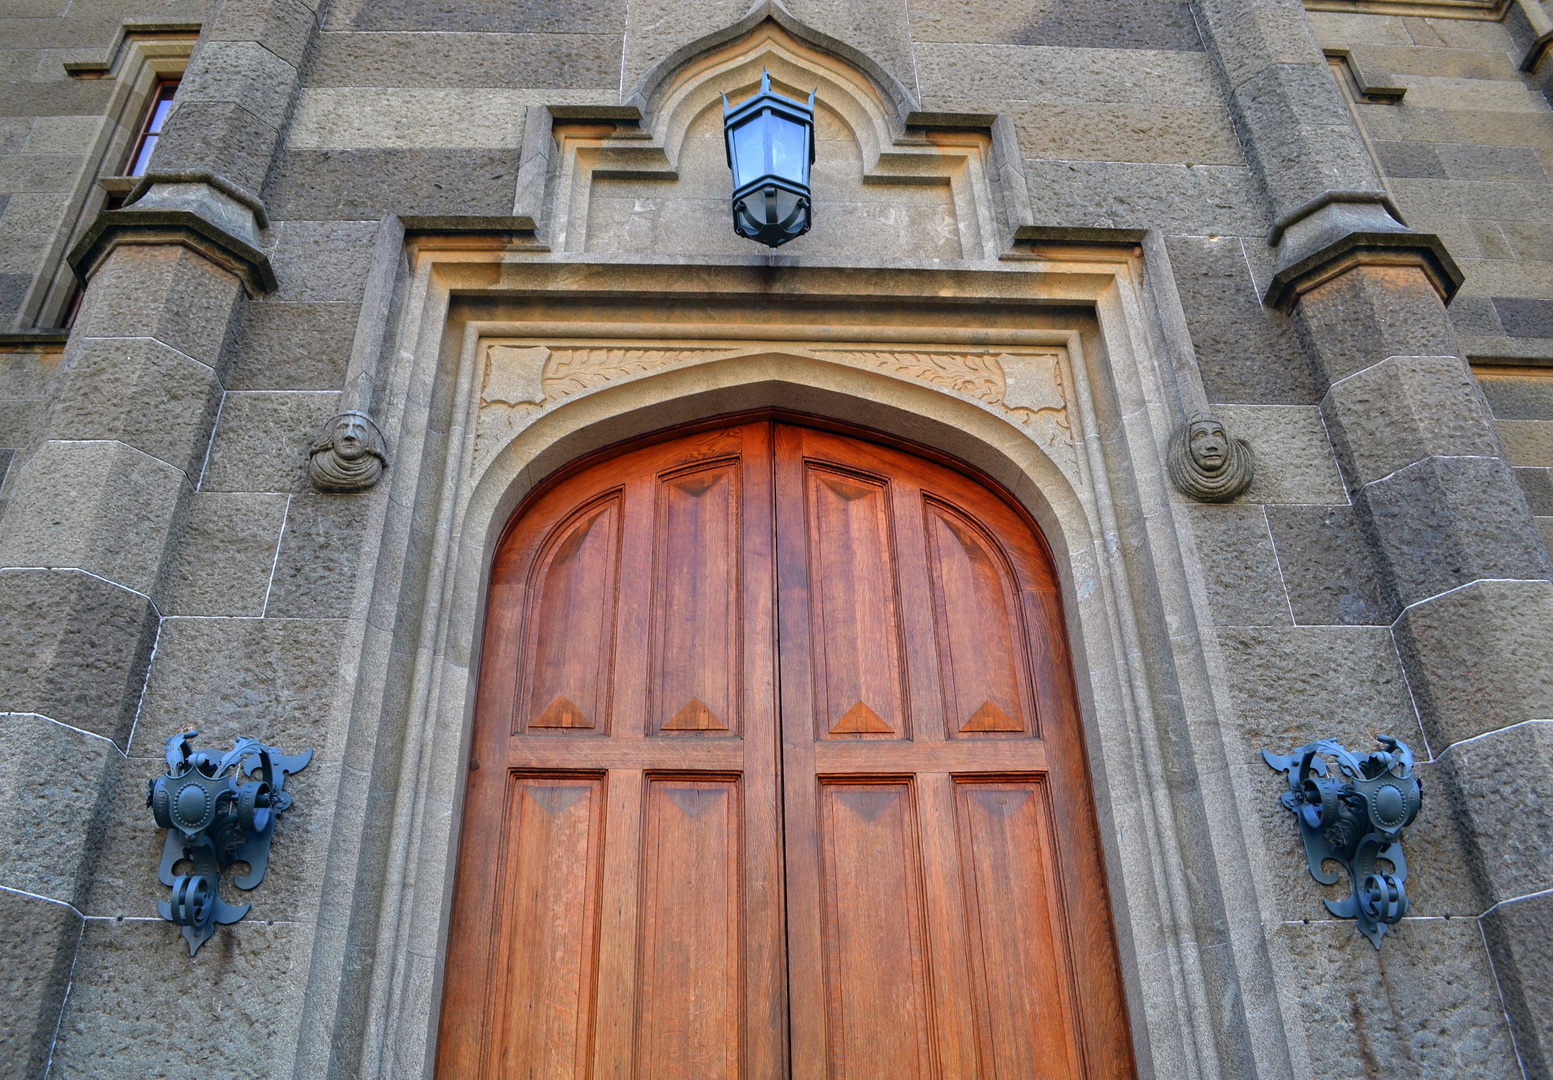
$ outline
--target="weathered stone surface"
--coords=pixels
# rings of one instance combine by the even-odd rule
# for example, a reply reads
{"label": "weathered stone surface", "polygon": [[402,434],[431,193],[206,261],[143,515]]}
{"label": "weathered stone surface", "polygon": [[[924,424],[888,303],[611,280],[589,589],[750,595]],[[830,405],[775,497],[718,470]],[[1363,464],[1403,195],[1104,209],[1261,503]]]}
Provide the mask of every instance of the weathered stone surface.
{"label": "weathered stone surface", "polygon": [[70,907],[38,898],[0,891],[0,1070],[13,1077],[43,1077],[82,928],[82,920]]}
{"label": "weathered stone surface", "polygon": [[502,149],[392,149],[374,148],[288,149],[278,161],[270,189],[272,212],[290,219],[312,219],[378,217],[388,212],[404,215],[510,215],[519,162],[518,147]]}
{"label": "weathered stone surface", "polygon": [[1027,158],[1024,163],[1031,204],[1038,223],[1128,228],[1160,228],[1169,235],[1218,233],[1253,236],[1266,233],[1267,225],[1253,176],[1247,167],[1206,165],[1196,166],[1116,162],[1046,161]]}
{"label": "weathered stone surface", "polygon": [[445,86],[490,87],[618,88],[620,81],[621,41],[618,34],[561,34],[546,30],[537,34],[428,32],[409,39],[402,33],[355,32],[322,34],[308,68],[309,87],[438,87]]}
{"label": "weathered stone surface", "polygon": [[1387,628],[1336,627],[1222,628],[1217,635],[1224,656],[1238,722],[1249,749],[1283,752],[1318,738],[1334,738],[1351,747],[1369,747],[1376,732],[1391,734],[1411,744],[1419,741],[1419,724],[1391,635]]}
{"label": "weathered stone surface", "polygon": [[115,1075],[156,1076],[176,1080],[203,1080],[215,1071],[234,1080],[286,1075],[294,1053],[310,952],[310,928],[292,922],[262,923],[250,918],[217,931],[192,961],[176,927],[161,920],[89,920],[83,933],[53,1055],[51,1075],[72,1080]]}
{"label": "weathered stone surface", "polygon": [[1286,951],[1294,969],[1287,973],[1297,991],[1313,1075],[1324,1077],[1380,1076],[1389,1073],[1411,1076],[1463,1076],[1515,1080],[1522,1076],[1476,919],[1406,920],[1388,934],[1379,952],[1346,921],[1279,926],[1274,932],[1278,948]]}
{"label": "weathered stone surface", "polygon": [[1553,420],[1508,420],[1500,419],[1495,425],[1504,443],[1506,459],[1514,466],[1541,467],[1553,467]]}
{"label": "weathered stone surface", "polygon": [[1497,420],[1553,420],[1553,376],[1530,369],[1523,369],[1524,374],[1508,375],[1497,372],[1490,374],[1479,371],[1475,372],[1480,386]]}
{"label": "weathered stone surface", "polygon": [[359,305],[351,303],[289,303],[263,302],[248,305],[242,334],[234,349],[232,366],[226,382],[227,390],[338,390],[343,385],[359,313]]}
{"label": "weathered stone surface", "polygon": [[[297,73],[295,66],[253,40],[219,40],[205,39],[178,87],[177,109],[196,103],[238,103],[265,128],[277,131],[284,126]],[[169,134],[180,125],[170,117],[167,130]]]}
{"label": "weathered stone surface", "polygon": [[205,33],[207,41],[256,42],[294,68],[299,68],[315,27],[315,16],[310,7],[299,0],[229,0],[216,9],[214,22]]}
{"label": "weathered stone surface", "polygon": [[239,736],[251,736],[285,748],[314,746],[320,749],[336,685],[340,627],[339,620],[253,620],[168,618],[164,623],[132,751],[141,756],[155,754],[169,735],[188,727],[191,716],[199,719],[200,745],[227,744]]}
{"label": "weathered stone surface", "polygon": [[1501,904],[1483,919],[1484,934],[1494,955],[1495,969],[1516,1039],[1516,1047],[1526,1065],[1526,1076],[1546,1076],[1553,1059],[1553,895],[1544,893]]}
{"label": "weathered stone surface", "polygon": [[1232,436],[1247,439],[1256,455],[1256,470],[1253,483],[1241,501],[1271,504],[1331,504],[1347,502],[1347,494],[1319,412],[1314,406],[1253,406],[1215,405],[1214,410]]}
{"label": "weathered stone surface", "polygon": [[1297,624],[1386,625],[1393,615],[1383,602],[1367,544],[1351,506],[1268,506],[1267,513],[1279,564],[1295,620]]}
{"label": "weathered stone surface", "polygon": [[0,567],[76,567],[156,598],[164,561],[171,555],[167,541],[180,527],[191,485],[181,471],[120,442],[45,442],[21,466],[10,487],[5,515],[0,518]]}
{"label": "weathered stone surface", "polygon": [[1264,510],[1260,505],[1218,505],[1184,504],[1181,508],[1191,521],[1214,624],[1218,625],[1289,625],[1292,620]]}
{"label": "weathered stone surface", "polygon": [[201,491],[244,491],[299,492],[311,489],[307,474],[308,449],[313,437],[336,411],[340,393],[320,392],[241,392],[226,395],[201,484]]}
{"label": "weathered stone surface", "polygon": [[239,279],[183,247],[160,245],[129,245],[116,248],[93,278],[73,330],[77,338],[149,336],[222,373],[224,348],[243,302]]}
{"label": "weathered stone surface", "polygon": [[1363,521],[1366,514],[1380,547],[1383,588],[1404,607],[1479,579],[1528,579],[1548,577],[1553,570],[1528,515],[1525,498],[1508,466],[1499,458],[1431,457],[1368,485],[1356,495],[1356,505]]}
{"label": "weathered stone surface", "polygon": [[1495,731],[1453,745],[1441,755],[1441,765],[1450,777],[1451,812],[1460,817],[1463,829],[1477,849],[1477,869],[1484,882],[1490,904],[1553,888],[1553,851],[1545,840],[1553,831],[1553,719],[1533,721]]}
{"label": "weathered stone surface", "polygon": [[172,569],[172,581],[164,611],[167,615],[256,617],[264,614],[282,525],[286,517],[288,498],[280,494],[202,492],[194,495]]}
{"label": "weathered stone surface", "polygon": [[109,742],[32,714],[0,714],[0,882],[9,887],[79,905],[85,894],[101,845],[106,807],[103,793],[116,783],[123,755]]}
{"label": "weathered stone surface", "polygon": [[1332,384],[1321,406],[1340,462],[1349,470],[1348,483],[1354,490],[1433,454],[1498,456],[1501,451],[1490,412],[1465,363],[1457,357],[1394,357]]}
{"label": "weathered stone surface", "polygon": [[1307,366],[1289,318],[1281,312],[1264,310],[1239,237],[1167,237],[1167,246],[1209,401],[1254,404],[1314,404],[1315,394]]}
{"label": "weathered stone surface", "polygon": [[115,439],[170,464],[195,480],[208,446],[209,435],[223,391],[213,369],[151,338],[99,338],[83,341],[68,353],[50,409],[49,430],[52,439]]}
{"label": "weathered stone surface", "polygon": [[124,743],[133,724],[158,623],[155,610],[144,597],[78,571],[8,570],[0,572],[0,703],[7,709],[37,713]]}
{"label": "weathered stone surface", "polygon": [[286,221],[278,228],[279,239],[271,257],[279,285],[269,299],[275,301],[337,301],[360,302],[371,265],[374,238],[378,227],[376,221]]}
{"label": "weathered stone surface", "polygon": [[1452,743],[1527,720],[1553,717],[1553,673],[1548,664],[1548,643],[1553,640],[1553,583],[1482,581],[1407,609],[1396,624],[1397,641],[1411,673],[1415,697],[1436,753]]}
{"label": "weathered stone surface", "polygon": [[1331,383],[1393,356],[1436,356],[1459,355],[1445,308],[1420,269],[1365,266],[1343,274],[1305,293],[1295,309],[1295,324],[1311,358],[1318,392],[1325,394]]}
{"label": "weathered stone surface", "polygon": [[212,171],[248,191],[261,190],[279,134],[276,128],[266,123],[238,102],[190,100],[179,104],[172,114],[152,156],[151,169],[165,172]]}
{"label": "weathered stone surface", "polygon": [[293,496],[276,566],[269,611],[276,618],[340,618],[350,614],[356,583],[356,570],[370,506],[369,497],[359,494],[334,495],[309,492]]}
{"label": "weathered stone surface", "polygon": [[518,3],[484,0],[448,7],[429,6],[416,0],[349,0],[329,10],[327,29],[404,32],[412,31],[514,33],[609,34],[618,38],[624,26],[626,0],[615,0],[583,8],[541,0],[522,0]]}

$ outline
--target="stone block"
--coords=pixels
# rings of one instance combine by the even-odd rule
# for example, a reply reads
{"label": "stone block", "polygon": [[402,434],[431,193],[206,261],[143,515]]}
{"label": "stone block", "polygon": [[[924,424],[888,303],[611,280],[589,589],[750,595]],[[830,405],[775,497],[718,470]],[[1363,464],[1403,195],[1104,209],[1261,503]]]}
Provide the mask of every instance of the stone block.
{"label": "stone block", "polygon": [[[1031,19],[1014,40],[1014,44],[1064,47],[1076,49],[1116,49],[1200,51],[1203,45],[1189,4],[1180,0],[1117,0],[1111,2],[1076,2],[1055,3],[1038,19]],[[987,40],[972,31],[958,40],[973,41]],[[914,24],[917,4],[911,8]],[[983,12],[978,8],[976,17],[979,22]],[[1017,9],[1024,9],[1024,5],[1011,5]]]}
{"label": "stone block", "polygon": [[618,42],[625,26],[626,0],[616,0],[583,6],[557,3],[552,0],[478,0],[457,5],[429,6],[416,0],[348,0],[329,9],[327,29],[391,32],[438,32],[612,34]]}
{"label": "stone block", "polygon": [[1296,623],[1307,625],[1388,625],[1393,615],[1382,598],[1368,546],[1351,505],[1313,506],[1268,506],[1267,514],[1281,572]]}
{"label": "stone block", "polygon": [[1379,952],[1346,921],[1283,925],[1273,931],[1277,951],[1285,951],[1292,969],[1286,973],[1297,999],[1313,1076],[1323,1077],[1400,1076],[1470,1076],[1487,1080],[1521,1080],[1521,1072],[1477,919],[1446,920],[1406,920],[1387,935]]}
{"label": "stone block", "polygon": [[220,372],[224,370],[224,350],[243,301],[239,279],[186,248],[173,245],[132,245],[117,247],[93,278],[73,329],[75,339],[151,337]]}
{"label": "stone block", "polygon": [[164,610],[166,615],[256,617],[264,615],[282,526],[286,518],[288,497],[280,494],[227,493],[211,491],[194,494],[172,569],[172,580]]}
{"label": "stone block", "polygon": [[[254,40],[213,40],[208,38],[201,42],[178,89],[178,111],[193,103],[223,103],[240,105],[264,127],[276,131],[284,126],[297,76],[297,68]],[[172,130],[176,121],[170,120],[168,130]]]}
{"label": "stone block", "polygon": [[984,43],[946,44],[919,42],[916,50],[925,109],[993,109],[1003,102],[1026,101],[1049,104],[1068,102],[1152,104],[1159,107],[1222,108],[1225,102],[1210,60],[1201,52],[1050,47],[998,47],[993,54]]}
{"label": "stone block", "polygon": [[198,478],[223,390],[213,369],[152,338],[93,338],[81,342],[68,351],[50,410],[49,434],[55,440],[116,440],[171,465],[193,481]]}
{"label": "stone block", "polygon": [[1446,179],[1446,172],[1433,143],[1394,141],[1375,141],[1373,145],[1382,170],[1386,175],[1392,177]]}
{"label": "stone block", "polygon": [[1412,745],[1420,742],[1418,721],[1390,631],[1386,628],[1353,627],[1221,628],[1217,634],[1230,682],[1232,700],[1247,748],[1254,753],[1266,748],[1280,753],[1323,737],[1334,738],[1351,747],[1369,747],[1376,732],[1391,734]]}
{"label": "stone block", "polygon": [[123,743],[133,725],[158,624],[156,612],[145,598],[84,573],[73,571],[0,571],[0,700],[8,710],[37,713]]}
{"label": "stone block", "polygon": [[1547,1077],[1553,1062],[1553,896],[1546,893],[1503,903],[1483,919],[1484,933],[1494,958],[1495,969],[1527,1077]]}
{"label": "stone block", "polygon": [[1320,64],[1324,59],[1302,11],[1293,5],[1273,4],[1229,4],[1209,12],[1209,4],[1202,8],[1211,26],[1210,34],[1230,87],[1236,87],[1273,66],[1296,64]]}
{"label": "stone block", "polygon": [[80,155],[94,153],[106,122],[102,116],[53,116],[37,118],[26,141],[25,154],[57,154]]}
{"label": "stone block", "polygon": [[1379,545],[1382,588],[1402,608],[1481,579],[1535,579],[1548,577],[1553,569],[1529,516],[1525,498],[1509,467],[1500,458],[1431,457],[1367,485],[1354,500],[1361,520]]}
{"label": "stone block", "polygon": [[1491,904],[1553,889],[1553,850],[1546,841],[1553,832],[1553,721],[1535,720],[1453,744],[1439,757],[1448,781],[1450,808],[1476,849],[1476,866]]}
{"label": "stone block", "polygon": [[1542,373],[1532,367],[1510,373],[1500,370],[1489,372],[1478,370],[1474,372],[1481,388],[1497,420],[1553,420],[1553,375]]}
{"label": "stone block", "polygon": [[45,415],[45,403],[41,399],[23,400],[0,400],[0,445],[18,448],[28,446],[42,428]]}
{"label": "stone block", "polygon": [[34,714],[0,714],[0,880],[9,887],[80,906],[102,843],[108,796],[118,780],[122,756],[111,742]]}
{"label": "stone block", "polygon": [[191,961],[177,927],[161,920],[89,920],[81,937],[68,1001],[60,1021],[50,1076],[66,1080],[120,1076],[165,1077],[171,1080],[191,1080],[217,1075],[237,1080],[256,1080],[290,1073],[305,994],[312,934],[309,925],[281,922],[271,925],[251,918],[219,929]]}
{"label": "stone block", "polygon": [[1044,161],[1027,158],[1024,163],[1032,208],[1038,223],[1110,227],[1158,228],[1170,235],[1200,234],[1265,235],[1267,223],[1253,175],[1244,167],[1143,164],[1116,162]]}
{"label": "stone block", "polygon": [[47,441],[28,457],[11,483],[6,510],[0,521],[0,566],[78,568],[158,599],[163,567],[170,554],[168,541],[179,530],[191,487],[182,471],[120,443]]}
{"label": "stone block", "polygon": [[279,131],[239,102],[190,100],[176,105],[152,156],[151,169],[164,172],[209,171],[219,174],[245,190],[256,192],[262,188],[279,135]]}
{"label": "stone block", "polygon": [[1321,405],[1328,429],[1351,488],[1357,489],[1432,455],[1500,456],[1500,444],[1488,406],[1463,360],[1455,356],[1421,357],[1396,356],[1332,383]]}
{"label": "stone block", "polygon": [[1266,517],[1261,505],[1219,505],[1183,504],[1181,508],[1192,525],[1213,623],[1222,626],[1249,625],[1288,625],[1292,622]]}
{"label": "stone block", "polygon": [[309,620],[172,618],[165,620],[132,749],[137,756],[154,755],[169,735],[188,727],[193,717],[202,733],[200,745],[226,744],[241,736],[250,736],[287,749],[313,747],[322,752],[332,700],[337,691],[341,620]]}
{"label": "stone block", "polygon": [[1018,103],[1007,109],[1016,126],[1022,153],[1034,158],[1110,161],[1190,163],[1239,166],[1245,163],[1227,111],[1223,108],[1195,108],[1109,103]]}
{"label": "stone block", "polygon": [[338,408],[340,394],[327,392],[253,392],[227,393],[213,439],[201,486],[201,491],[243,491],[296,492],[312,490],[307,471],[308,453],[312,440]]}
{"label": "stone block", "polygon": [[1256,471],[1251,488],[1242,498],[1246,501],[1270,504],[1330,504],[1346,502],[1347,495],[1318,409],[1313,406],[1253,406],[1224,404],[1213,406],[1215,414],[1235,437],[1248,439],[1256,456]]}
{"label": "stone block", "polygon": [[1303,294],[1295,309],[1295,323],[1312,361],[1318,392],[1324,395],[1332,382],[1395,356],[1441,356],[1459,355],[1445,307],[1421,270],[1413,267],[1363,267],[1355,268]]}
{"label": "stone block", "polygon": [[[618,34],[422,33],[408,40],[404,34],[359,32],[321,35],[308,68],[309,87],[439,87],[618,88],[620,84],[621,42]],[[414,41],[413,48],[406,48],[406,40]],[[735,22],[741,12],[726,20]]]}
{"label": "stone block", "polygon": [[1539,468],[1515,468],[1514,473],[1527,499],[1528,505],[1535,518],[1553,516],[1553,469]]}
{"label": "stone block", "polygon": [[279,228],[277,244],[270,257],[280,286],[268,299],[274,301],[328,302],[335,301],[360,302],[370,268],[378,225],[376,221],[297,221],[285,221]]}
{"label": "stone block", "polygon": [[1167,237],[1167,247],[1209,401],[1260,404],[1313,404],[1316,399],[1308,368],[1289,317],[1278,311],[1263,308],[1239,237]]}
{"label": "stone block", "polygon": [[82,919],[67,906],[38,898],[0,891],[0,1070],[13,1077],[41,1077],[45,1074],[82,927]]}
{"label": "stone block", "polygon": [[279,159],[267,193],[272,214],[289,219],[358,219],[379,217],[386,213],[411,215],[480,214],[498,216],[511,214],[518,168],[519,148],[501,149],[288,149]]}
{"label": "stone block", "polygon": [[232,367],[225,384],[229,390],[338,390],[343,385],[353,343],[360,307],[352,303],[291,303],[265,301],[248,304],[241,335],[233,351]]}
{"label": "stone block", "polygon": [[1504,445],[1507,459],[1512,466],[1541,467],[1553,467],[1553,418],[1546,420],[1498,420],[1495,425]]}
{"label": "stone block", "polygon": [[[297,0],[230,0],[218,9],[214,21],[203,33],[207,42],[256,42],[292,68],[299,68],[315,29],[316,17],[308,5]],[[209,62],[209,56],[201,59],[201,65]]]}
{"label": "stone block", "polygon": [[292,497],[275,570],[268,611],[273,618],[339,618],[351,614],[357,567],[371,504],[366,494],[341,495],[306,492]]}
{"label": "stone block", "polygon": [[1396,623],[1397,642],[1408,665],[1415,696],[1436,755],[1455,742],[1529,720],[1553,717],[1553,664],[1549,658],[1548,642],[1553,641],[1553,583],[1542,581],[1481,581],[1409,608]]}
{"label": "stone block", "polygon": [[29,398],[40,398],[46,395],[49,383],[57,369],[60,357],[57,352],[33,352],[19,351],[0,353],[0,398],[8,399]]}

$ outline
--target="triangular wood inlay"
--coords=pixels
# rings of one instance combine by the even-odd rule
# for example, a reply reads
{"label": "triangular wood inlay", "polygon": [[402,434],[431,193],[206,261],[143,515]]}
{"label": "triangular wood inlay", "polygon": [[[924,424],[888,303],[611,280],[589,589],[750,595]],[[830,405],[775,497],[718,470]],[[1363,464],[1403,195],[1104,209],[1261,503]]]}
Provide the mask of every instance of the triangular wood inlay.
{"label": "triangular wood inlay", "polygon": [[858,701],[830,729],[831,734],[886,733],[895,734],[894,730],[875,712],[863,702]]}
{"label": "triangular wood inlay", "polygon": [[701,701],[694,698],[664,724],[662,730],[677,731],[728,731],[727,725],[723,722]]}
{"label": "triangular wood inlay", "polygon": [[994,732],[1016,732],[1024,730],[1022,724],[1012,718],[996,704],[989,700],[982,704],[960,729],[961,733]]}
{"label": "triangular wood inlay", "polygon": [[558,696],[543,713],[529,724],[529,728],[578,729],[591,729],[595,724],[577,706],[564,696]]}

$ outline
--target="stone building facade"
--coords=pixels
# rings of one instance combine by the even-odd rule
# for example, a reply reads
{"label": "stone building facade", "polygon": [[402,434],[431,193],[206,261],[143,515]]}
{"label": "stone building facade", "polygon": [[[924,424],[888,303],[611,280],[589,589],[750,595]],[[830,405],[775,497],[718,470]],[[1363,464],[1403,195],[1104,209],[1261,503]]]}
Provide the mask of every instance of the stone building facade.
{"label": "stone building facade", "polygon": [[[846,423],[946,455],[1003,488],[1037,524],[1057,561],[1137,1073],[1149,1077],[1553,1077],[1553,111],[1553,13],[1536,0],[710,0],[467,0],[0,0],[0,1072],[12,1077],[413,1077],[432,1075],[488,577],[502,529],[544,479],[594,450],[721,415],[752,414]],[[248,918],[219,930],[194,958],[157,911],[163,833],[144,804],[170,735],[197,727],[202,748],[250,735],[292,753],[312,747]],[[1425,806],[1406,834],[1411,909],[1377,949],[1323,907],[1296,829],[1262,756],[1328,737],[1366,753],[1381,732],[1414,747]],[[786,93],[817,91],[814,230],[771,254],[730,229],[719,95],[748,96],[765,69]],[[1168,479],[1171,436],[1205,412],[1254,451],[1254,481],[1228,502],[1200,502]],[[361,491],[318,490],[309,457],[345,413],[365,414],[387,470]],[[182,79],[144,176],[124,179],[160,81]]]}

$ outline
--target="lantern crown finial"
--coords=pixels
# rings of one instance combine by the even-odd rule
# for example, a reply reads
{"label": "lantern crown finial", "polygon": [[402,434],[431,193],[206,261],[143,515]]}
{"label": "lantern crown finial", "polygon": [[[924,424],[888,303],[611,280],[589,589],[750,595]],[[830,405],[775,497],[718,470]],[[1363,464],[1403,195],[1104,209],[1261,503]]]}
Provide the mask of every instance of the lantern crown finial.
{"label": "lantern crown finial", "polygon": [[806,104],[770,90],[770,71],[763,69],[760,92],[736,106],[731,106],[723,93],[725,137],[728,163],[735,179],[731,203],[735,230],[739,235],[776,247],[808,231],[811,223],[810,169],[815,153],[813,133],[814,91]]}

